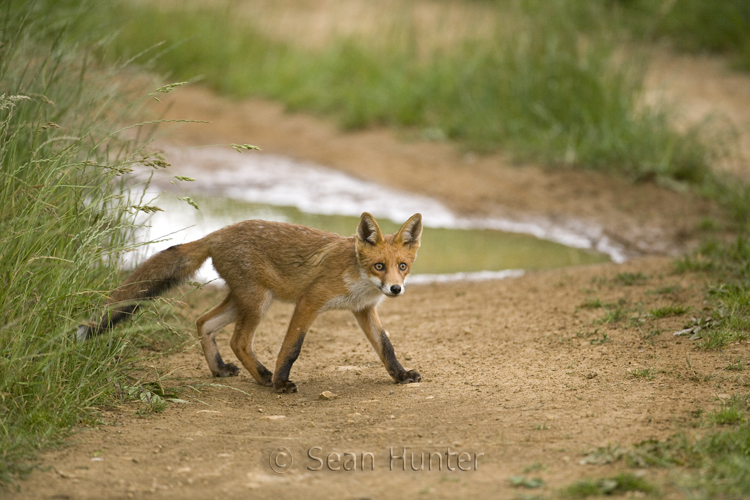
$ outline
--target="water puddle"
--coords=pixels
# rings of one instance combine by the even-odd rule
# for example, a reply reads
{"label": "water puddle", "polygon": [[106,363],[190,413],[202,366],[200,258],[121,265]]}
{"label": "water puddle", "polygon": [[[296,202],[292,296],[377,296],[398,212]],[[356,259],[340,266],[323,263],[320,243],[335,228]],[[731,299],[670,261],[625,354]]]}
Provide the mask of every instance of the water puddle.
{"label": "water puddle", "polygon": [[[394,232],[412,213],[421,212],[425,226],[422,245],[410,282],[426,282],[459,279],[492,279],[518,275],[522,270],[561,267],[625,259],[622,251],[601,236],[601,230],[581,225],[577,228],[563,227],[541,219],[522,221],[459,217],[435,199],[394,190],[329,169],[283,157],[250,152],[239,154],[230,149],[211,147],[166,152],[173,166],[170,173],[195,178],[196,182],[185,182],[157,171],[146,196],[158,199],[151,202],[165,210],[150,217],[147,229],[139,236],[145,240],[160,240],[145,247],[134,257],[138,261],[169,246],[194,240],[224,226],[250,218],[299,223],[348,236],[354,233],[360,214],[366,210],[376,216],[384,232]],[[215,271],[207,264],[199,273],[198,279],[205,281],[216,278]],[[189,196],[200,207],[199,211],[177,197]],[[151,171],[138,171],[136,178],[144,180]]]}

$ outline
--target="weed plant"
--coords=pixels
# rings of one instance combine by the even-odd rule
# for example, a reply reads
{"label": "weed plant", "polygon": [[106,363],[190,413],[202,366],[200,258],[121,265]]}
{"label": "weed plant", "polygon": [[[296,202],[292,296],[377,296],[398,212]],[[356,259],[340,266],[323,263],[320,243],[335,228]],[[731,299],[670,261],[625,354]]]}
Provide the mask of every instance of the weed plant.
{"label": "weed plant", "polygon": [[91,312],[91,304],[101,302],[116,283],[121,252],[132,247],[136,204],[123,188],[122,177],[139,153],[112,132],[123,108],[111,73],[90,66],[87,54],[66,42],[65,19],[47,2],[0,2],[0,236],[0,482],[10,480],[29,469],[28,461],[38,450],[56,444],[75,425],[97,421],[97,407],[112,401],[112,390],[124,381],[128,361],[135,353],[132,344],[119,335],[99,342],[76,343],[74,334],[77,323]]}

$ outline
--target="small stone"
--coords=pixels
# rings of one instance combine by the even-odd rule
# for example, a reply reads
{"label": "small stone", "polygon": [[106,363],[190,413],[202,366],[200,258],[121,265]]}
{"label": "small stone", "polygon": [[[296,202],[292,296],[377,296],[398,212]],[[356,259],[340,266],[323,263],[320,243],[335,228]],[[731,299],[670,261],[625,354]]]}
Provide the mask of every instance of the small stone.
{"label": "small stone", "polygon": [[320,399],[327,400],[331,400],[337,397],[338,396],[334,393],[330,391],[323,391],[319,396]]}

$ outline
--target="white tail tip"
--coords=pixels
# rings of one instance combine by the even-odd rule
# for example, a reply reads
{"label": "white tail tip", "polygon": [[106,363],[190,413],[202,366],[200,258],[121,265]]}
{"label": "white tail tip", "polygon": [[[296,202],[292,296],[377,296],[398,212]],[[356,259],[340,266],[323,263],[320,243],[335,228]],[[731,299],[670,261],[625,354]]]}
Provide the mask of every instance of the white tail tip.
{"label": "white tail tip", "polygon": [[76,334],[78,342],[79,341],[83,341],[87,340],[89,336],[88,331],[89,333],[89,327],[85,325],[80,325],[77,330]]}

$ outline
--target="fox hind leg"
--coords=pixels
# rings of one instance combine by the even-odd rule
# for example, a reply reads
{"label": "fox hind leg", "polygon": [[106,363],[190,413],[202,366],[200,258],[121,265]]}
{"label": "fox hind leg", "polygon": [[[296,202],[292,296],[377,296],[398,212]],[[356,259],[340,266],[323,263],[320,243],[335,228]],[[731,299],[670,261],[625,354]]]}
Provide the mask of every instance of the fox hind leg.
{"label": "fox hind leg", "polygon": [[221,303],[200,317],[196,322],[198,333],[205,356],[212,374],[217,377],[235,376],[239,374],[239,369],[234,363],[224,363],[224,362],[218,350],[215,339],[216,333],[225,326],[236,321],[237,313],[236,306],[230,294]]}
{"label": "fox hind leg", "polygon": [[235,299],[238,305],[237,318],[234,332],[230,344],[236,356],[259,384],[266,386],[272,386],[272,374],[257,358],[253,350],[253,340],[255,332],[264,314],[272,302],[272,295],[267,291],[256,290],[255,293],[247,293]]}

